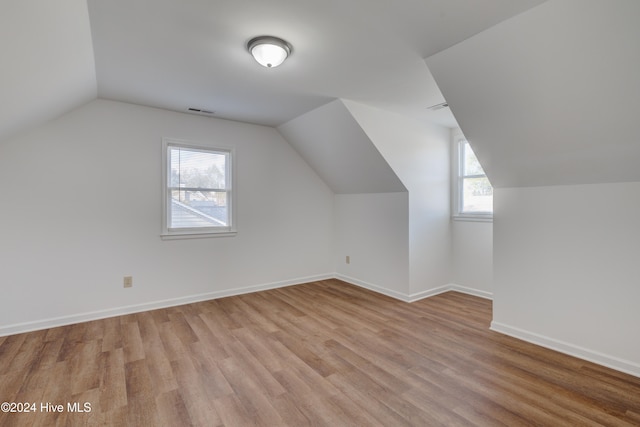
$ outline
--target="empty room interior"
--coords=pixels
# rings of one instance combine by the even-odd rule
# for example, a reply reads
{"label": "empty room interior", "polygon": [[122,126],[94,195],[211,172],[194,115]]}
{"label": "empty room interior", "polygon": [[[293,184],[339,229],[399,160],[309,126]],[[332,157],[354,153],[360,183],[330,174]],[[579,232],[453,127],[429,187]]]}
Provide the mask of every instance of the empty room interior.
{"label": "empty room interior", "polygon": [[253,0],[34,0],[1,2],[0,11],[0,180],[2,184],[0,218],[0,425],[405,426],[640,425],[640,0],[347,0],[339,1]]}

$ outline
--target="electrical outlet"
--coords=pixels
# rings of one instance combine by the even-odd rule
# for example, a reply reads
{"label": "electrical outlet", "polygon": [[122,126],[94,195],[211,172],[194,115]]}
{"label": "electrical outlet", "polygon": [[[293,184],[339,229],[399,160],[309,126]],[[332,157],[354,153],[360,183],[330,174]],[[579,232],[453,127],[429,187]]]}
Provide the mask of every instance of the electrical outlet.
{"label": "electrical outlet", "polygon": [[347,255],[345,260],[346,264],[350,264],[350,256]]}
{"label": "electrical outlet", "polygon": [[125,288],[129,288],[133,286],[133,280],[132,276],[125,276],[123,280],[124,289]]}

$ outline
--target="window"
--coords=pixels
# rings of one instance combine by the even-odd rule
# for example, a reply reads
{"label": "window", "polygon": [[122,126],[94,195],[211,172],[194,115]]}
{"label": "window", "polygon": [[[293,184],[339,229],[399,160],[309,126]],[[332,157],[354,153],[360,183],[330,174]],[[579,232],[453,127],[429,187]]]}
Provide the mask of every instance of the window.
{"label": "window", "polygon": [[461,138],[456,145],[457,172],[454,188],[454,218],[459,219],[482,220],[491,220],[493,215],[493,189],[483,169],[468,142]]}
{"label": "window", "polygon": [[235,235],[233,179],[233,150],[214,148],[186,143],[180,141],[163,139],[163,237],[199,237],[229,235]]}

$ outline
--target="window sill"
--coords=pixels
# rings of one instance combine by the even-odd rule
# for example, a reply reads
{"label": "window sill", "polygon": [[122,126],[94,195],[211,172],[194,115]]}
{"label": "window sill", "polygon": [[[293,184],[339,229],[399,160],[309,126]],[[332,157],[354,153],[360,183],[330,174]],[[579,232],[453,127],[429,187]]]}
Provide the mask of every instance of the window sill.
{"label": "window sill", "polygon": [[214,232],[186,232],[164,233],[160,235],[162,240],[170,240],[193,239],[211,238],[224,237],[233,237],[237,235],[237,231],[233,230],[234,231]]}
{"label": "window sill", "polygon": [[452,216],[452,220],[456,221],[479,222],[485,222],[492,223],[493,221],[493,216],[491,215],[466,215],[462,214],[464,215],[456,215]]}

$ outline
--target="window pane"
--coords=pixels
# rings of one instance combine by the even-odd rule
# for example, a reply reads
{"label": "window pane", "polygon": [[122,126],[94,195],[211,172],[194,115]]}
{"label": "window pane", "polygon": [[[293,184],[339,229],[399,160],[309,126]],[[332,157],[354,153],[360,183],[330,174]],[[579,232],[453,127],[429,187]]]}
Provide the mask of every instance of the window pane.
{"label": "window pane", "polygon": [[465,142],[464,147],[463,174],[464,176],[473,175],[483,175],[485,174],[482,167],[479,162],[468,142]]}
{"label": "window pane", "polygon": [[467,213],[476,212],[493,212],[493,190],[489,180],[485,177],[481,177],[479,178],[465,178],[463,181],[463,205],[462,212]]}
{"label": "window pane", "polygon": [[212,227],[225,227],[229,225],[229,213],[227,196],[227,192],[213,191],[197,191],[173,190],[171,193],[171,219],[170,228],[189,228]]}
{"label": "window pane", "polygon": [[227,189],[227,183],[225,178],[227,153],[206,152],[193,149],[187,149],[173,146],[170,150],[170,168],[169,187],[175,187],[221,189]]}

